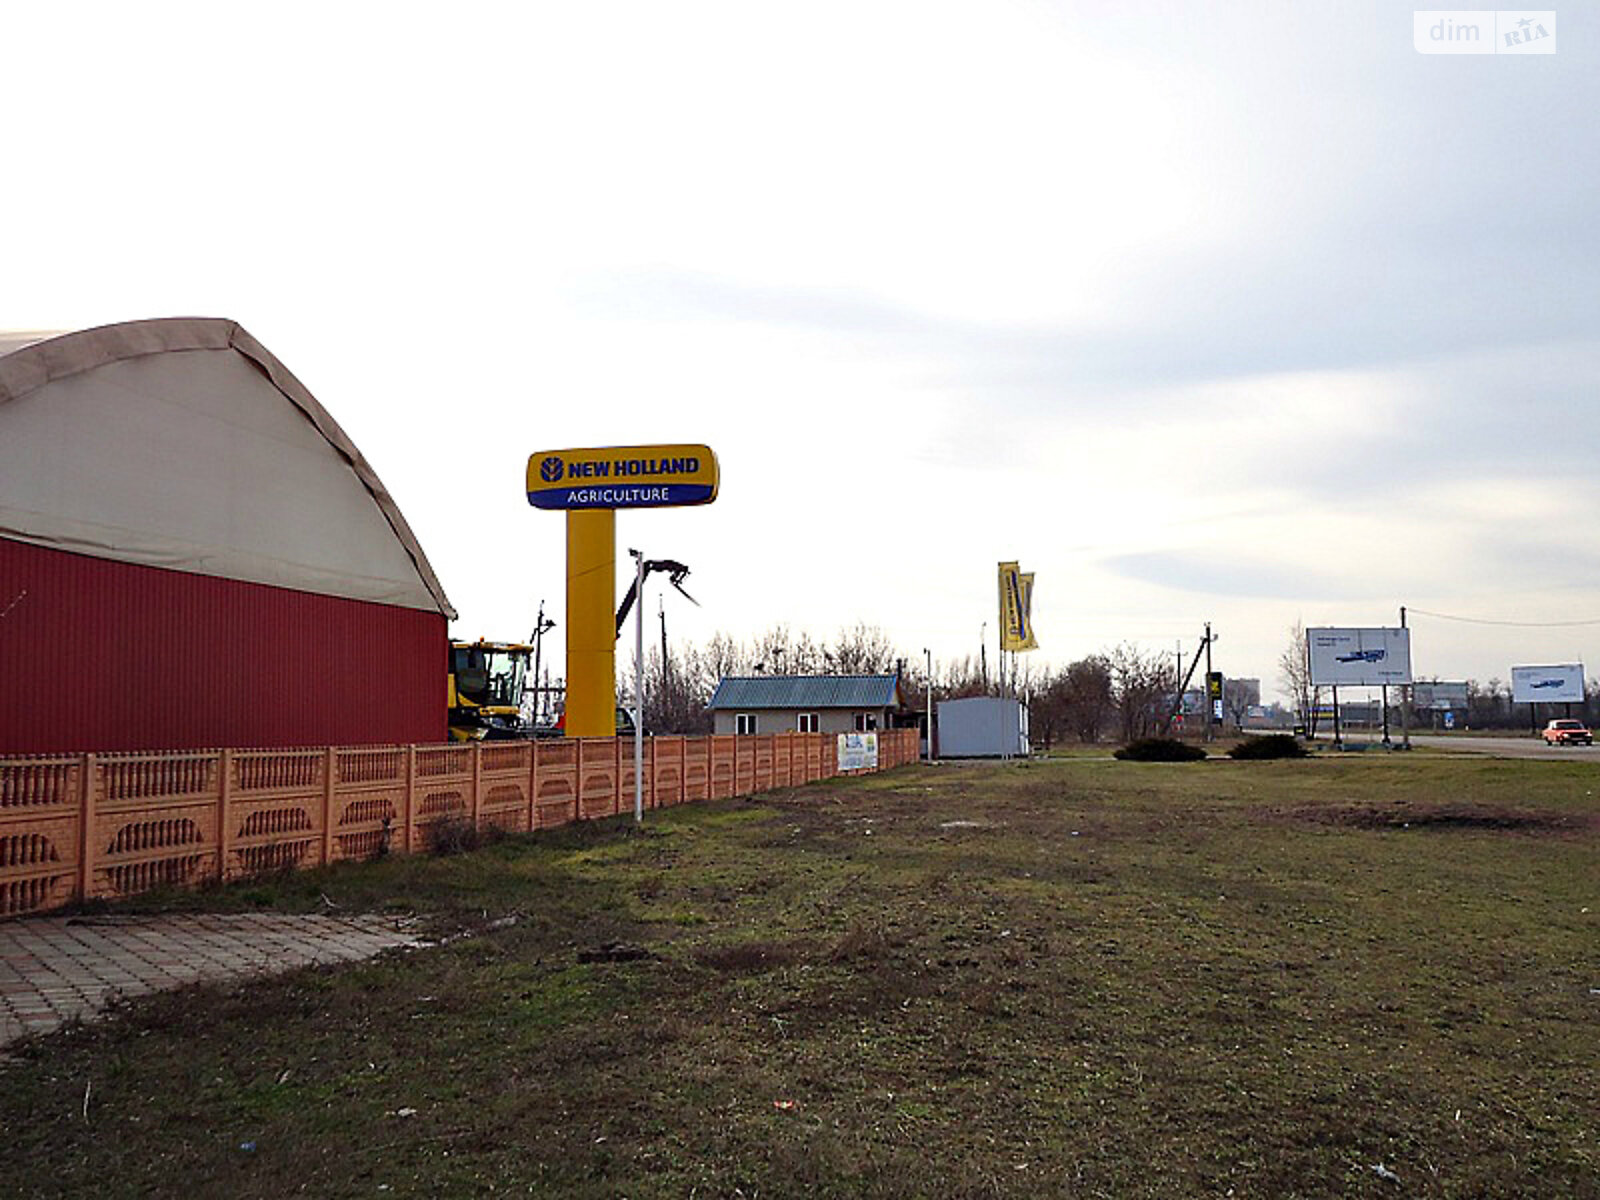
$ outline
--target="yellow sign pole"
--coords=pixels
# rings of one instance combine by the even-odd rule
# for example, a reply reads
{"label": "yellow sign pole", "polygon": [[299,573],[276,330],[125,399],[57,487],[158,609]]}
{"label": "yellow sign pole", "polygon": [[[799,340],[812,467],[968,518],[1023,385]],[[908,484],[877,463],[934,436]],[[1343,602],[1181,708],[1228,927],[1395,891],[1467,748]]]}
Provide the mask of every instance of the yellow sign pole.
{"label": "yellow sign pole", "polygon": [[615,735],[615,510],[610,508],[574,509],[567,512],[567,566],[566,589],[567,643],[567,686],[565,732],[567,737],[610,737]]}

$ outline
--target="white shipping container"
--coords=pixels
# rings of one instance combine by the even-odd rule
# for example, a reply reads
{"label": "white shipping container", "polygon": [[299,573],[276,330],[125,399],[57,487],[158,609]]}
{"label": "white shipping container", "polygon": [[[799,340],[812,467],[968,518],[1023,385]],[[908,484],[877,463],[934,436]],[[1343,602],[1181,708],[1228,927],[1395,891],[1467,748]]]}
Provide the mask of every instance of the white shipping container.
{"label": "white shipping container", "polygon": [[936,741],[938,757],[946,758],[1026,756],[1029,751],[1027,709],[1019,700],[996,697],[970,697],[937,703]]}

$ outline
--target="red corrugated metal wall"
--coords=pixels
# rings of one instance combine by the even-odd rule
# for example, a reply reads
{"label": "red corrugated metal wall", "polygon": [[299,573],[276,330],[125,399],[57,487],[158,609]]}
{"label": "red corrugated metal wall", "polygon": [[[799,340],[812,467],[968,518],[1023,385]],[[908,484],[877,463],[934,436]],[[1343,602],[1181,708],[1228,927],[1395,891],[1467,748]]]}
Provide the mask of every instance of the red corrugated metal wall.
{"label": "red corrugated metal wall", "polygon": [[447,738],[444,680],[448,624],[441,614],[96,559],[0,538],[0,754],[114,750],[431,743]]}

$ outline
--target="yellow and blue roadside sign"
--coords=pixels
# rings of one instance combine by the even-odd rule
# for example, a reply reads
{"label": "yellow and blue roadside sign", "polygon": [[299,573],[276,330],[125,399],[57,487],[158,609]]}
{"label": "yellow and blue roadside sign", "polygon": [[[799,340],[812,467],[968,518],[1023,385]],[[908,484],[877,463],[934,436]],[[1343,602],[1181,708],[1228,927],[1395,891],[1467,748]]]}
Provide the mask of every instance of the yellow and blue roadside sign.
{"label": "yellow and blue roadside sign", "polygon": [[715,500],[720,479],[716,455],[706,446],[697,443],[541,451],[529,456],[526,483],[529,504],[542,509],[561,510],[642,508],[699,505]]}

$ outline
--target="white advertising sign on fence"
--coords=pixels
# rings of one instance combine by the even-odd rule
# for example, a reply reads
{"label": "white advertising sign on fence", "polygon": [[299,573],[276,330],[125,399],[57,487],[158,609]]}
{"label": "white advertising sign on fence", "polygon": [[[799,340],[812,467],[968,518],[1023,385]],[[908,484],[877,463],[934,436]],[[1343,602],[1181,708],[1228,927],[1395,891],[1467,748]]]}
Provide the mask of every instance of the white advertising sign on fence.
{"label": "white advertising sign on fence", "polygon": [[1409,630],[1404,628],[1335,628],[1323,627],[1306,630],[1309,650],[1311,683],[1317,686],[1375,686],[1411,683],[1411,664]]}
{"label": "white advertising sign on fence", "polygon": [[1540,666],[1512,666],[1512,689],[1514,703],[1580,702],[1584,701],[1584,669],[1582,663],[1572,663]]}
{"label": "white advertising sign on fence", "polygon": [[857,732],[838,734],[838,769],[842,771],[876,769],[878,765],[878,751],[877,734],[873,732]]}

